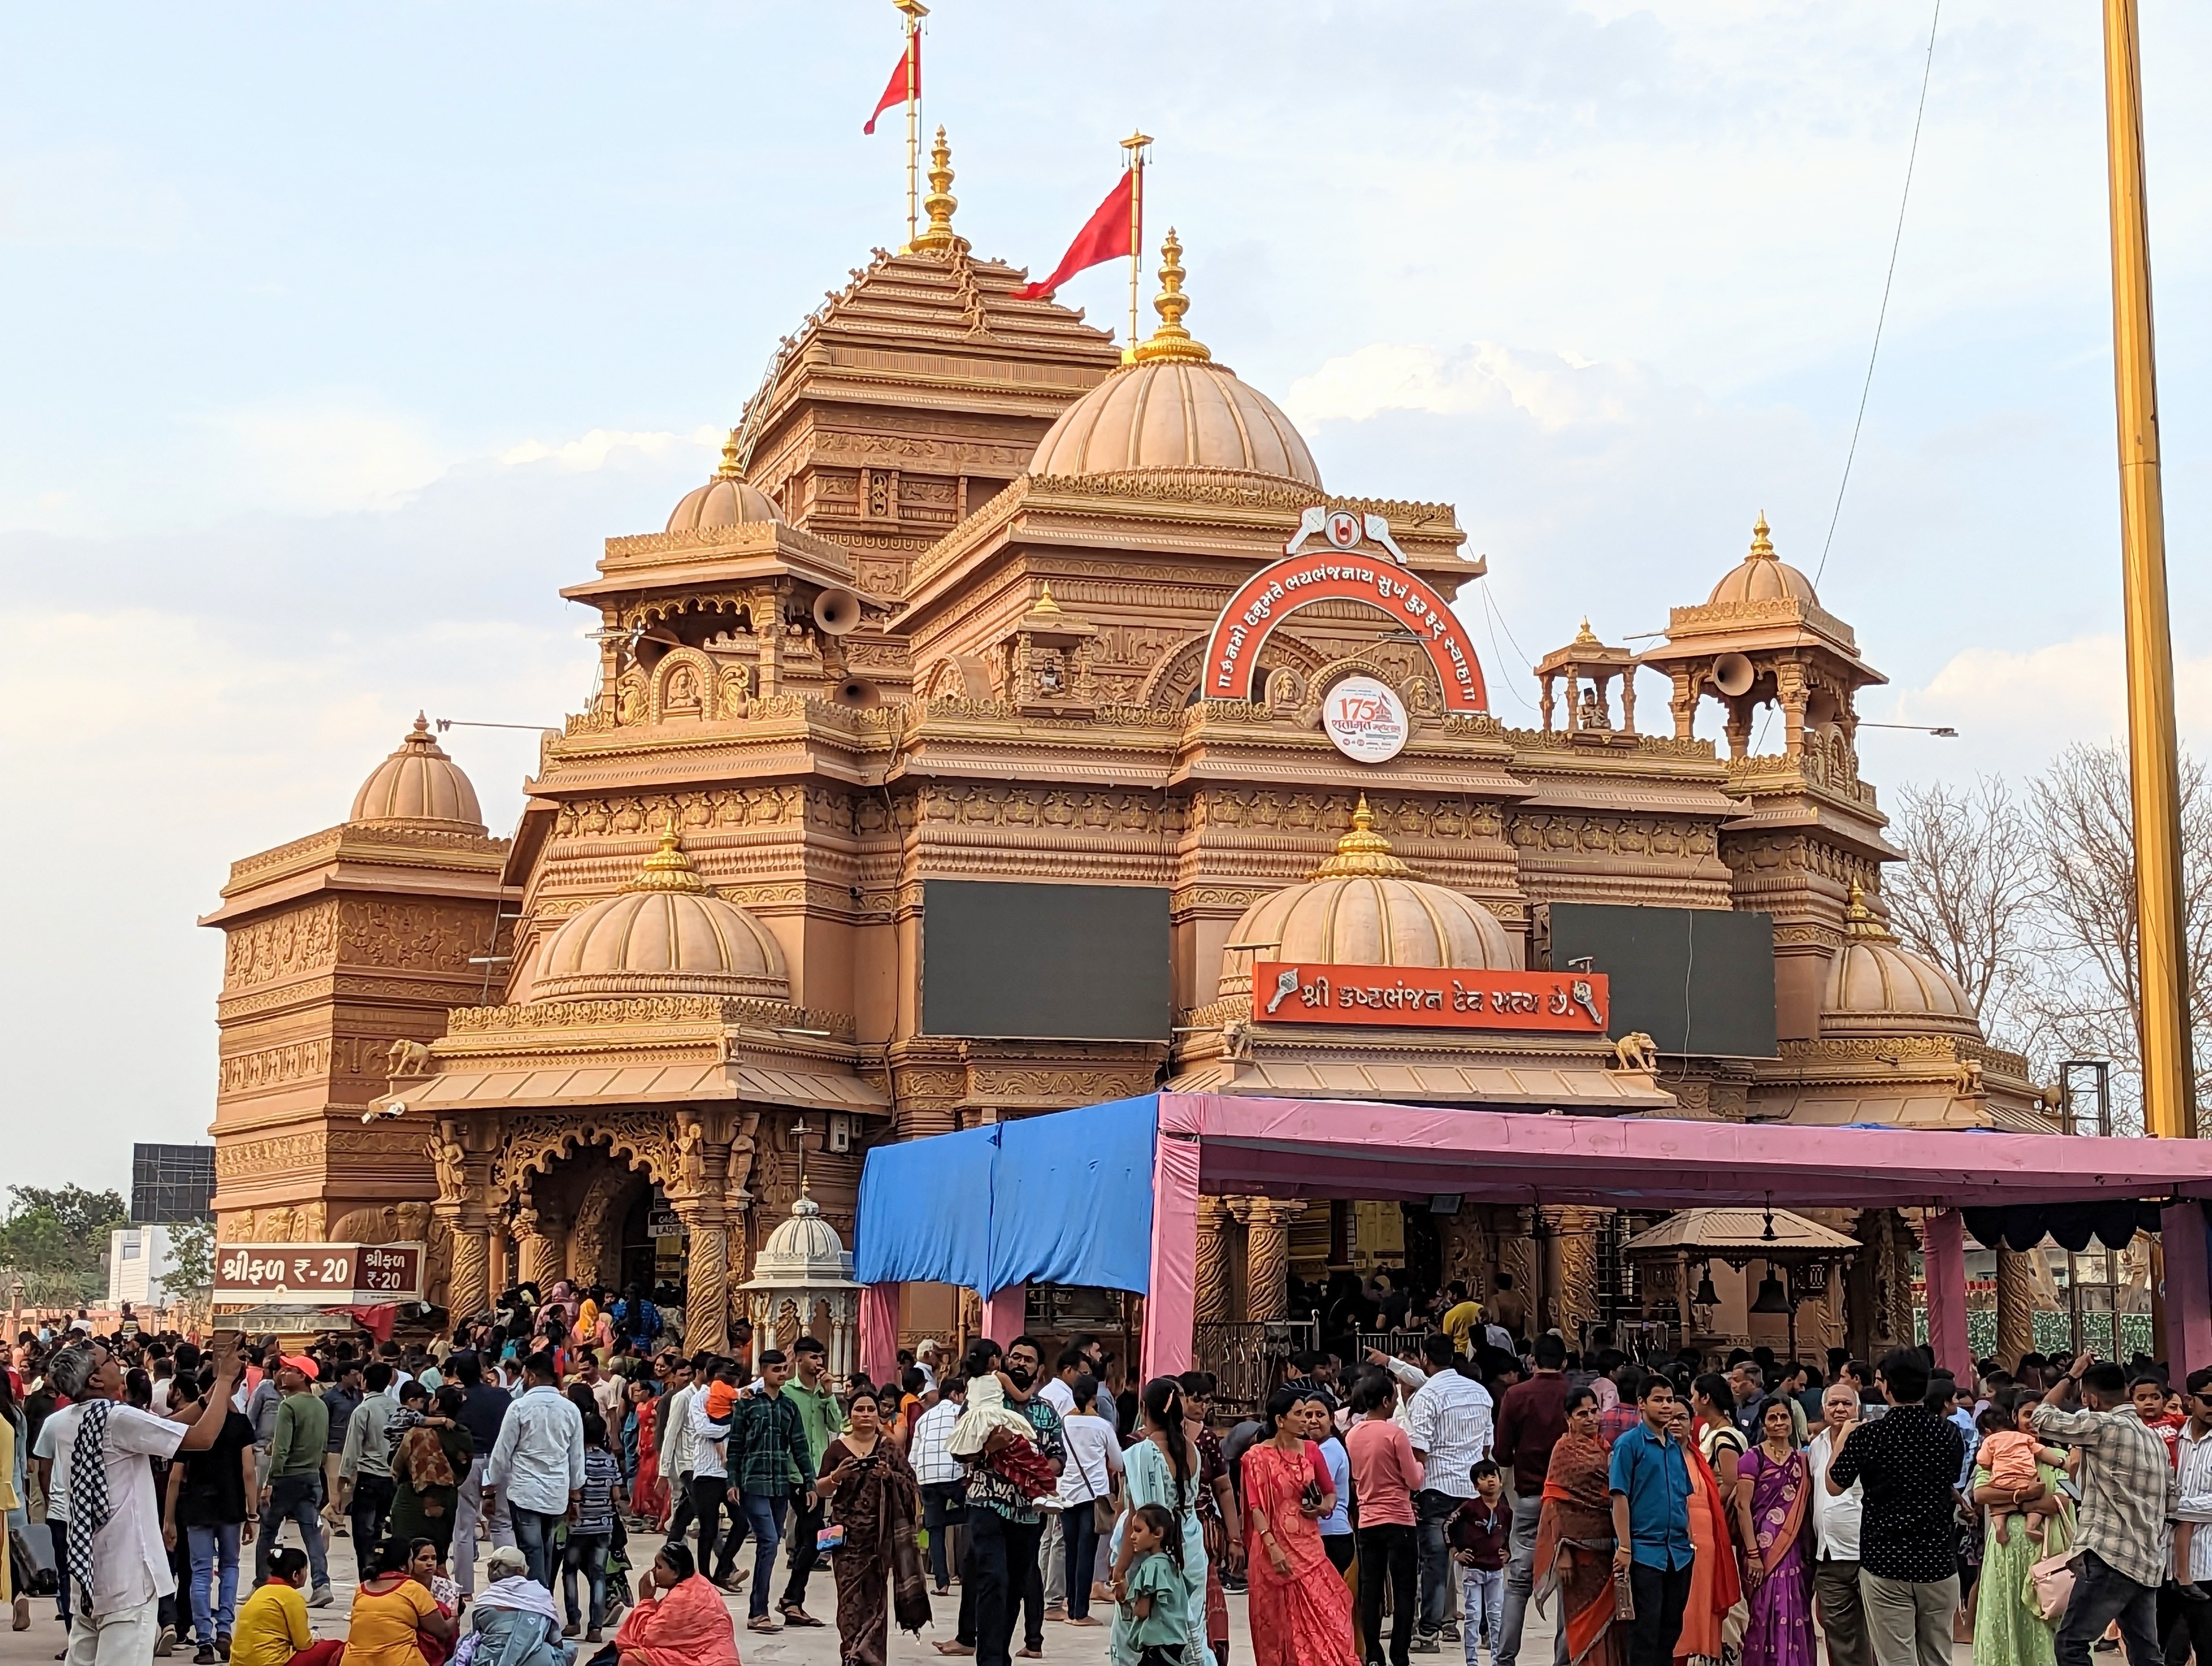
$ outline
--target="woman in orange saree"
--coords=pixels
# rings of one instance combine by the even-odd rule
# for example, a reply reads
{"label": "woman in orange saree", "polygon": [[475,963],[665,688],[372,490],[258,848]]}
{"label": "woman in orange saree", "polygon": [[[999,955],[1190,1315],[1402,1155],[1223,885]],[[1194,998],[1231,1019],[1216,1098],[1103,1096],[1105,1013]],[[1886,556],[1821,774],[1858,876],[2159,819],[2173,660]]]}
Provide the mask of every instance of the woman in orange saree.
{"label": "woman in orange saree", "polygon": [[1614,1666],[1626,1657],[1624,1639],[1613,1633],[1613,1554],[1615,1543],[1611,1517],[1608,1449],[1599,1435],[1601,1413],[1595,1391],[1583,1386],[1569,1390],[1565,1402],[1567,1432],[1555,1444],[1544,1485],[1534,1560],[1536,1602],[1546,1612],[1555,1592],[1562,1603],[1559,1622],[1565,1631],[1569,1666]]}
{"label": "woman in orange saree", "polygon": [[1738,1651],[1728,1645],[1726,1620],[1742,1595],[1734,1537],[1730,1530],[1731,1506],[1690,1425],[1689,1408],[1679,1407],[1674,1432],[1682,1444],[1692,1481],[1688,1505],[1689,1529],[1694,1551],[1692,1584],[1673,1657],[1709,1663],[1730,1663]]}
{"label": "woman in orange saree", "polygon": [[1264,1437],[1246,1451],[1241,1464],[1247,1535],[1248,1614],[1255,1666],[1361,1666],[1354,1644],[1351,1593],[1328,1559],[1319,1532],[1319,1520],[1332,1512],[1334,1503],[1331,1477],[1316,1444],[1304,1438],[1295,1414],[1301,1398],[1294,1389],[1280,1389],[1267,1402]]}

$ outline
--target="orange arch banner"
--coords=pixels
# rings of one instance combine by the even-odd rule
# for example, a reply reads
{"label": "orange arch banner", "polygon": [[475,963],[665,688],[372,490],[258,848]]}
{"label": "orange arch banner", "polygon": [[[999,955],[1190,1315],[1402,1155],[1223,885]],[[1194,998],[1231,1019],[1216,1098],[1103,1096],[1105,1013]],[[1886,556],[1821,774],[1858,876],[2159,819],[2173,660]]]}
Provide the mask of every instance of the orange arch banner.
{"label": "orange arch banner", "polygon": [[1276,627],[1298,609],[1320,601],[1354,601],[1376,607],[1402,620],[1417,638],[1438,676],[1446,711],[1476,713],[1487,711],[1486,686],[1466,630],[1441,593],[1407,568],[1331,550],[1285,557],[1258,571],[1231,596],[1217,619],[1207,647],[1206,697],[1250,701],[1261,649]]}

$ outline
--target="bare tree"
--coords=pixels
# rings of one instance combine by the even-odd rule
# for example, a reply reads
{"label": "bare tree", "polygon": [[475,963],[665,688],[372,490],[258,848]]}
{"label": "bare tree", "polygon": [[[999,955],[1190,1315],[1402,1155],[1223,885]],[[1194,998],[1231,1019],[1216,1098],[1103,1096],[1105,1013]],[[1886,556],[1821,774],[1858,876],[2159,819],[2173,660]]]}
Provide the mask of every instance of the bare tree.
{"label": "bare tree", "polygon": [[1905,787],[1887,832],[1908,859],[1887,875],[1883,890],[1892,925],[1906,945],[1949,973],[1965,990],[1993,1044],[2026,1050],[2029,1021],[2018,1003],[2033,935],[2033,907],[2042,879],[2023,809],[2002,778],[1984,776],[1970,789],[1945,783]]}
{"label": "bare tree", "polygon": [[[2069,747],[2030,787],[2027,819],[2034,860],[2041,878],[2034,909],[2037,952],[2027,959],[2027,1000],[2040,1030],[2067,1055],[2108,1057],[2114,1064],[2116,1127],[2131,1122],[2139,1130],[2141,1037],[2132,814],[2128,762],[2117,746]],[[2212,1085],[2207,1045],[2212,1043],[2212,793],[2206,793],[2203,768],[2185,754],[2181,772],[2185,934],[2190,963],[2191,1014],[2200,1099]]]}

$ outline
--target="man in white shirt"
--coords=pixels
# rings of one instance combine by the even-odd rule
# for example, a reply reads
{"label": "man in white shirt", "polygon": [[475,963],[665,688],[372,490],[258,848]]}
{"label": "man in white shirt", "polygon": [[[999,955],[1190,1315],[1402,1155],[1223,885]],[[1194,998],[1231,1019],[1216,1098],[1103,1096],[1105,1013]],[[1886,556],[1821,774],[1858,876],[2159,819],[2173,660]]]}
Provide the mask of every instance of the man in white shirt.
{"label": "man in white shirt", "polygon": [[1856,1389],[1848,1382],[1838,1382],[1822,1393],[1822,1426],[1807,1448],[1817,1553],[1813,1586],[1822,1630],[1826,1637],[1829,1666],[1874,1666],[1874,1656],[1860,1590],[1860,1537],[1863,1499],[1861,1482],[1856,1481],[1841,1494],[1831,1495],[1824,1484],[1827,1468],[1860,1420],[1861,1404]]}
{"label": "man in white shirt", "polygon": [[2212,1662],[2212,1367],[2191,1372],[2185,1382],[2185,1424],[2178,1434],[2175,1452],[2178,1492],[2175,1516],[2173,1578],[2161,1590],[2158,1623],[2168,1661],[2179,1659],[2184,1647],[2192,1648],[2198,1660]]}
{"label": "man in white shirt", "polygon": [[1412,1647],[1413,1652],[1439,1652],[1455,1574],[1445,1534],[1448,1523],[1461,1505],[1476,1496],[1470,1472],[1474,1463],[1490,1454],[1494,1406],[1487,1389],[1455,1367],[1455,1351],[1449,1335],[1437,1332],[1426,1337],[1422,1351],[1432,1371],[1411,1402],[1409,1436],[1417,1458],[1424,1466],[1425,1487],[1415,1497],[1421,1607]]}
{"label": "man in white shirt", "polygon": [[668,1378],[669,1388],[656,1424],[659,1439],[659,1473],[673,1501],[666,1535],[673,1541],[684,1538],[693,1517],[691,1482],[694,1443],[689,1413],[696,1392],[693,1362],[679,1358],[671,1362]]}
{"label": "man in white shirt", "polygon": [[923,1371],[927,1383],[926,1393],[933,1394],[939,1391],[941,1347],[934,1339],[925,1339],[916,1347],[915,1355],[915,1365]]}
{"label": "man in white shirt", "polygon": [[59,1572],[75,1588],[67,1658],[70,1666],[135,1666],[152,1657],[159,1632],[159,1602],[175,1591],[149,1461],[211,1448],[225,1425],[240,1371],[237,1335],[226,1331],[214,1341],[215,1384],[197,1420],[187,1427],[124,1404],[125,1371],[121,1361],[98,1343],[81,1340],[59,1351],[48,1365],[47,1383],[74,1403],[48,1419],[40,1438],[52,1434],[52,1499],[66,1502],[65,1566]]}
{"label": "man in white shirt", "polygon": [[957,1377],[944,1380],[940,1398],[916,1420],[910,1438],[909,1460],[920,1487],[928,1542],[928,1559],[934,1595],[950,1596],[950,1572],[959,1565],[959,1547],[950,1542],[951,1534],[964,1535],[964,1472],[959,1462],[950,1455],[947,1444],[954,1424],[964,1408],[964,1381]]}
{"label": "man in white shirt", "polygon": [[502,1423],[481,1485],[486,1511],[494,1508],[495,1496],[506,1499],[518,1548],[523,1552],[532,1578],[551,1591],[558,1558],[553,1541],[558,1526],[580,1499],[584,1479],[584,1438],[580,1413],[558,1389],[553,1355],[542,1352],[531,1356],[523,1367],[527,1389]]}

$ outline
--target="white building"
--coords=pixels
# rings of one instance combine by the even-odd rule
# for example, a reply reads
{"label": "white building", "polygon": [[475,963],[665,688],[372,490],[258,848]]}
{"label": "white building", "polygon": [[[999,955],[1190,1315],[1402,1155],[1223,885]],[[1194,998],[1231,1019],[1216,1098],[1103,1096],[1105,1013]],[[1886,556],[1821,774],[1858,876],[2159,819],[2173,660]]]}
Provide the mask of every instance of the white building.
{"label": "white building", "polygon": [[160,1280],[176,1268],[171,1251],[172,1227],[163,1225],[118,1227],[111,1231],[106,1304],[112,1308],[123,1303],[156,1307],[165,1305],[169,1298]]}

